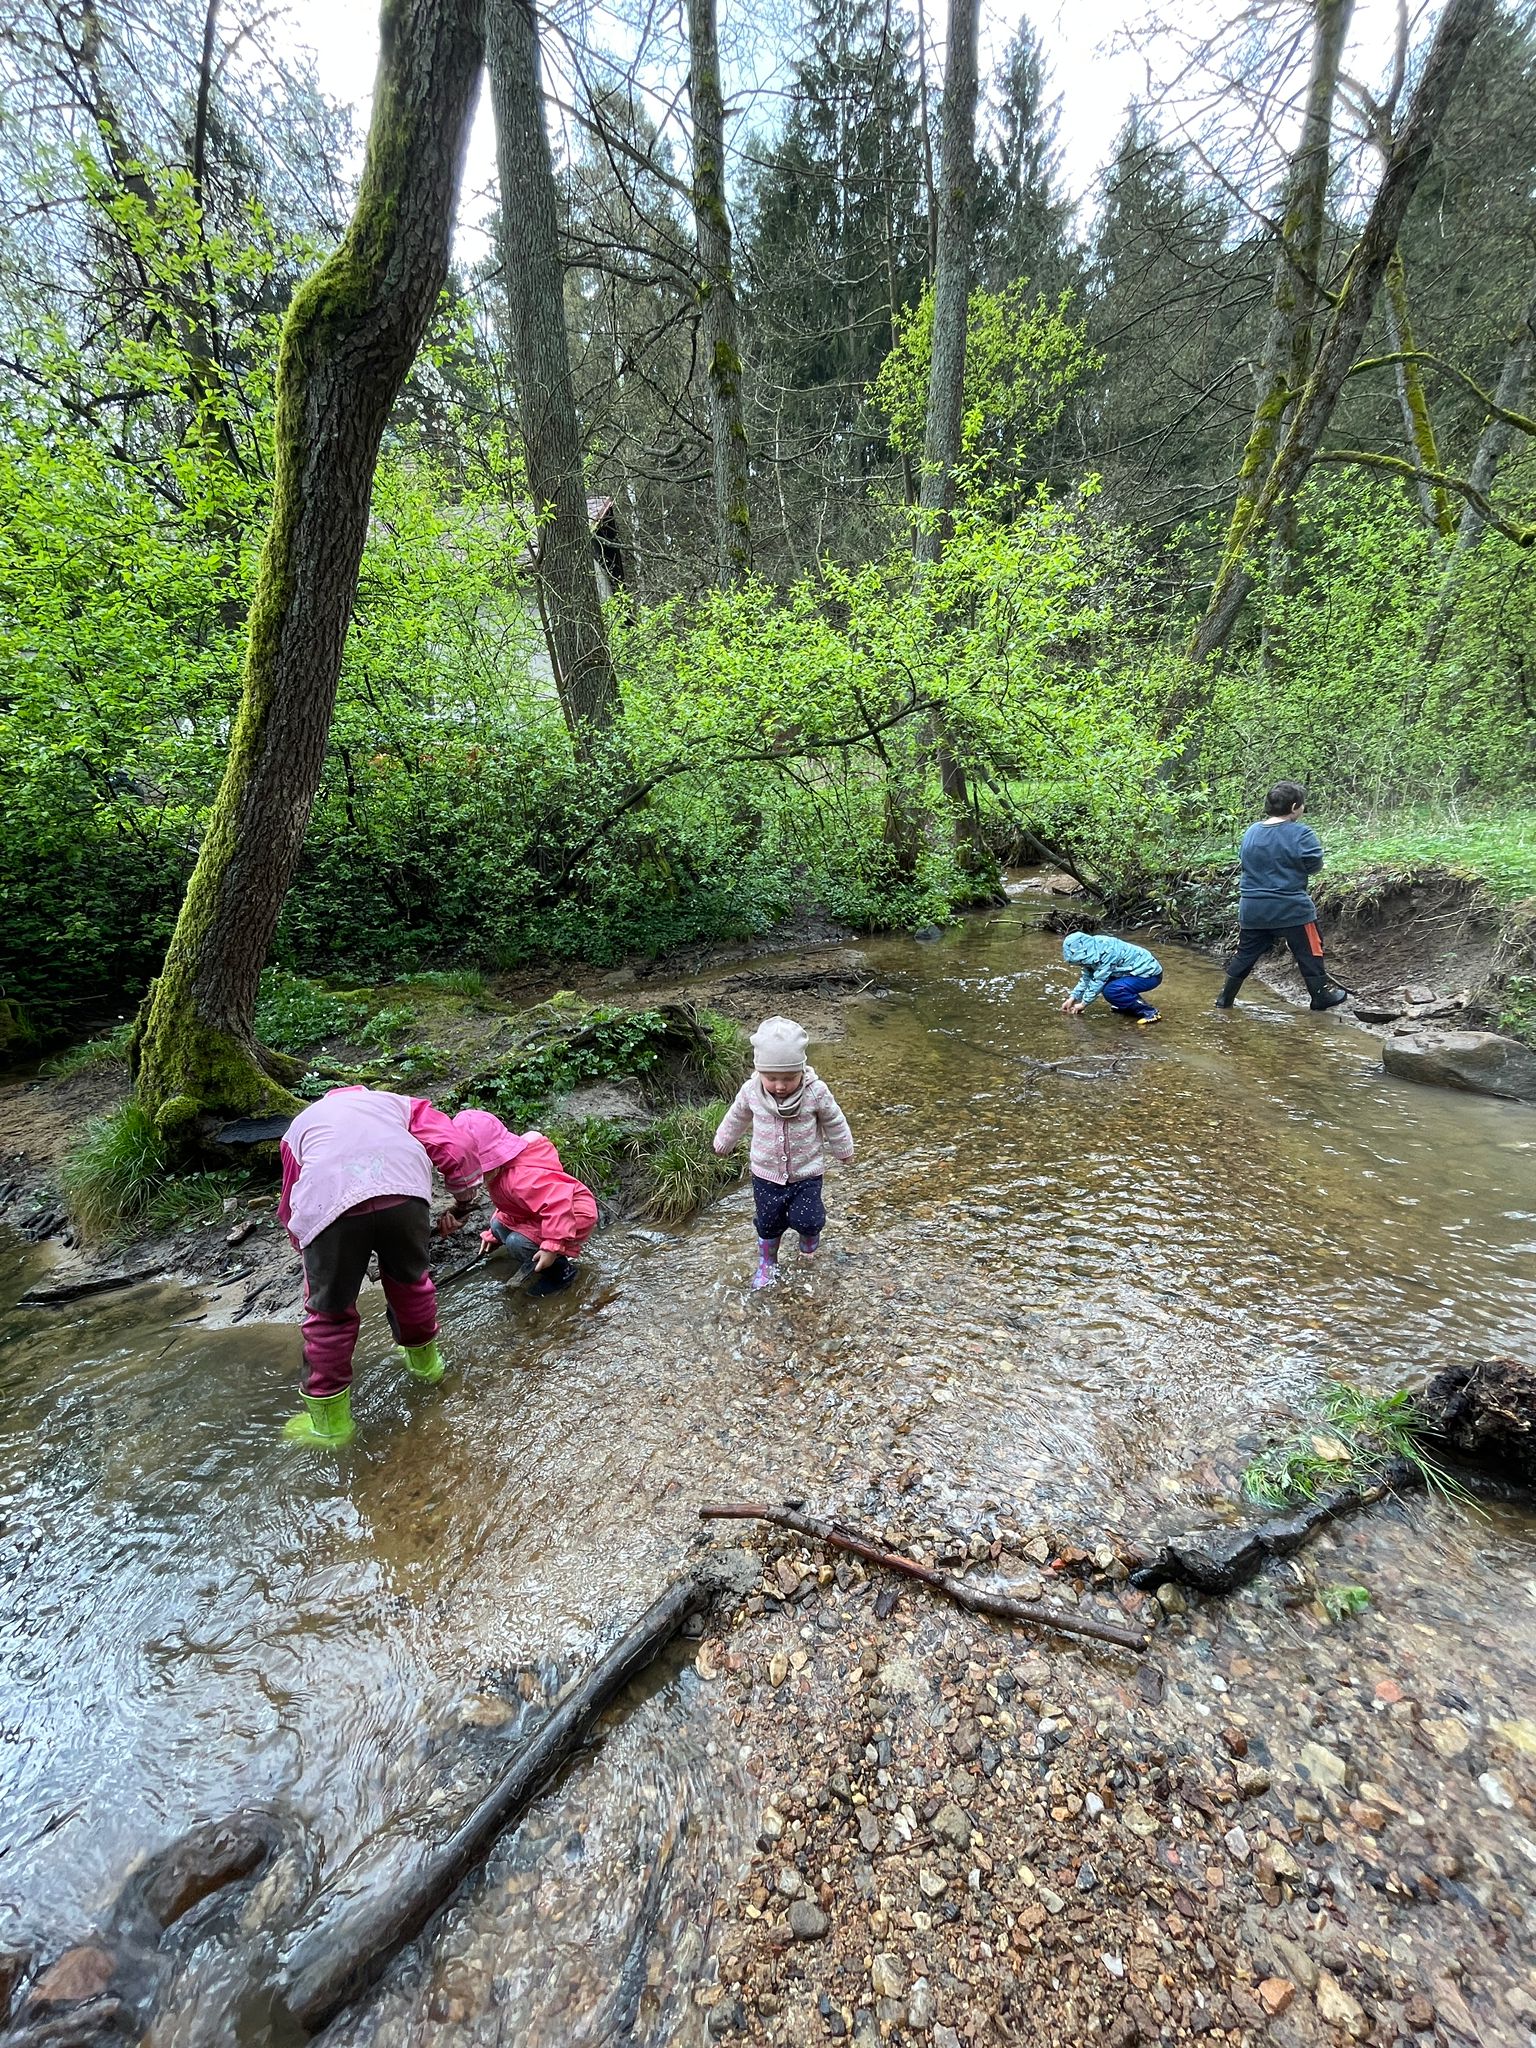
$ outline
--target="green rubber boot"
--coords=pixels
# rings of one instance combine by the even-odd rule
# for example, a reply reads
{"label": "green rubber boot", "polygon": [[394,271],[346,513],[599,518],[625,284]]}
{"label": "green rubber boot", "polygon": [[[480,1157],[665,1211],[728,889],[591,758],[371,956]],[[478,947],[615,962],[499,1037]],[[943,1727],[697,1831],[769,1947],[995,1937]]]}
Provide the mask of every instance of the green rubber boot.
{"label": "green rubber boot", "polygon": [[402,1355],[406,1368],[411,1375],[426,1383],[436,1383],[444,1377],[445,1367],[439,1352],[436,1337],[417,1347],[402,1347]]}
{"label": "green rubber boot", "polygon": [[349,1388],[329,1397],[301,1396],[304,1406],[302,1412],[290,1418],[284,1425],[284,1436],[292,1441],[339,1448],[349,1442],[354,1434]]}

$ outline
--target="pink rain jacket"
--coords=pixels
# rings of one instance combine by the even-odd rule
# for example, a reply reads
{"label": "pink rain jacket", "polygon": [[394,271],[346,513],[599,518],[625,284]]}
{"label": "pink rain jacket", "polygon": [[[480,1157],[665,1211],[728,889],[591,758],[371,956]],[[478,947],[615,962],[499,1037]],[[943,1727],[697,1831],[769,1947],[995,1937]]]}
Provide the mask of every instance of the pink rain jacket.
{"label": "pink rain jacket", "polygon": [[564,1171],[555,1146],[541,1133],[515,1134],[490,1112],[470,1109],[458,1112],[452,1124],[477,1154],[499,1221],[545,1250],[575,1257],[598,1223],[598,1209],[591,1190]]}
{"label": "pink rain jacket", "polygon": [[849,1126],[828,1085],[807,1065],[800,1099],[795,1111],[785,1116],[755,1072],[741,1087],[714,1135],[713,1150],[722,1155],[731,1151],[751,1127],[750,1170],[755,1177],[782,1186],[822,1176],[825,1169],[825,1151],[845,1165],[854,1159],[854,1145]]}
{"label": "pink rain jacket", "polygon": [[282,1189],[277,1218],[301,1251],[346,1211],[400,1197],[431,1198],[433,1166],[441,1172],[451,1195],[465,1206],[477,1186],[480,1168],[473,1142],[427,1100],[353,1086],[333,1090],[295,1117],[281,1145]]}

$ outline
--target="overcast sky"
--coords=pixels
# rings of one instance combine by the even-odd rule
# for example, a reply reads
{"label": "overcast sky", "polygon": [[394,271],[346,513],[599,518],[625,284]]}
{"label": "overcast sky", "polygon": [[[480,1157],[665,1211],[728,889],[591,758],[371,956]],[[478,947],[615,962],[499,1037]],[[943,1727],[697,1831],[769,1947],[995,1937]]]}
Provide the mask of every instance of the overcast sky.
{"label": "overcast sky", "polygon": [[[1149,59],[1162,70],[1176,69],[1177,54],[1172,37],[1146,38],[1144,31],[1155,10],[1152,0],[1039,0],[1026,7],[1021,0],[983,0],[982,77],[994,67],[1023,13],[1028,13],[1046,48],[1054,90],[1062,99],[1063,184],[1088,217],[1098,182],[1133,98],[1148,98]],[[312,51],[323,91],[356,110],[359,137],[365,128],[378,50],[378,0],[293,0],[283,39]],[[788,60],[777,57],[772,37],[759,38],[749,80],[737,76],[730,94],[752,126],[769,126],[775,109],[774,88],[789,84]],[[487,95],[483,91],[470,149],[463,210],[465,255],[474,253],[474,223],[484,214],[494,182],[494,146]],[[1358,0],[1352,43],[1355,69],[1366,76],[1378,75],[1392,35],[1397,0]],[[1203,34],[1238,15],[1242,0],[1167,0],[1166,11],[1185,35]],[[727,44],[754,12],[744,8],[733,25],[733,0],[721,0],[722,38]],[[944,0],[928,0],[929,37],[942,36]],[[1131,48],[1130,37],[1142,30],[1142,51]],[[1415,20],[1414,44],[1421,43],[1423,23]],[[1415,16],[1434,2],[1419,0]]]}

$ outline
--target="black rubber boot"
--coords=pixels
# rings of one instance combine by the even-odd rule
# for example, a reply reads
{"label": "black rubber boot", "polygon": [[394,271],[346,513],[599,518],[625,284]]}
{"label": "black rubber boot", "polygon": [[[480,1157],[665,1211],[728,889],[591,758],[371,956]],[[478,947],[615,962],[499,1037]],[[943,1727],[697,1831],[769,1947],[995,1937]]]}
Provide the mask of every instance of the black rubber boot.
{"label": "black rubber boot", "polygon": [[1347,991],[1329,986],[1327,983],[1312,984],[1311,991],[1310,1008],[1314,1011],[1324,1011],[1344,1004],[1348,999]]}
{"label": "black rubber boot", "polygon": [[1215,1000],[1214,1008],[1229,1009],[1234,1006],[1237,995],[1241,988],[1243,978],[1228,976],[1219,995]]}

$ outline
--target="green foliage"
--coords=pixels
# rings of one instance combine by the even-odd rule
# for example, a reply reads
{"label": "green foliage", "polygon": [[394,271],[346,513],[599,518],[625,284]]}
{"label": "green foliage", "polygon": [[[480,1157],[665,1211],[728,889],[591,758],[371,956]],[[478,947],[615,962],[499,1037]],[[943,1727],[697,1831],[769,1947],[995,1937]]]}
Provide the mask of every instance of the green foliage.
{"label": "green foliage", "polygon": [[258,1042],[291,1054],[303,1054],[327,1039],[355,1036],[368,1013],[365,997],[334,993],[303,977],[271,967],[262,974],[255,1019]]}
{"label": "green foliage", "polygon": [[1349,1382],[1336,1382],[1324,1392],[1315,1424],[1253,1459],[1242,1475],[1243,1490],[1255,1501],[1278,1508],[1301,1504],[1343,1487],[1368,1485],[1394,1460],[1408,1460],[1426,1485],[1447,1497],[1465,1498],[1463,1491],[1424,1448],[1420,1433],[1422,1423],[1412,1395],[1402,1390],[1378,1395]]}
{"label": "green foliage", "polygon": [[1536,1045],[1536,976],[1511,976],[1503,986],[1501,1010],[1498,1019],[1498,1029]]}
{"label": "green foliage", "polygon": [[417,1013],[409,1005],[394,1005],[379,1009],[356,1036],[359,1044],[387,1047],[413,1029],[417,1021]]}
{"label": "green foliage", "polygon": [[178,1175],[172,1171],[167,1147],[150,1113],[132,1098],[110,1115],[90,1120],[81,1143],[67,1157],[61,1173],[61,1188],[73,1221],[83,1240],[98,1240],[134,1230],[162,1230],[215,1214],[226,1196],[244,1183],[240,1175],[228,1172]]}
{"label": "green foliage", "polygon": [[599,1195],[611,1196],[618,1191],[622,1164],[629,1155],[636,1134],[605,1118],[548,1121],[544,1132],[555,1146],[565,1170]]}
{"label": "green foliage", "polygon": [[1366,1587],[1353,1584],[1331,1584],[1317,1588],[1317,1600],[1330,1621],[1336,1624],[1365,1611],[1370,1605],[1372,1596]]}
{"label": "green foliage", "polygon": [[713,1152],[713,1136],[727,1105],[717,1102],[675,1109],[632,1141],[640,1159],[640,1213],[667,1226],[682,1222],[740,1179],[743,1169],[740,1157],[721,1158]]}
{"label": "green foliage", "polygon": [[[960,497],[973,504],[987,503],[1003,514],[1019,509],[1019,494],[1041,478],[1040,446],[1060,420],[1070,394],[1103,363],[1087,344],[1085,325],[1068,320],[1071,292],[1063,292],[1053,307],[1034,300],[1028,279],[1020,279],[998,291],[974,290],[968,304],[961,461],[956,472]],[[934,295],[930,285],[915,308],[898,322],[896,341],[869,388],[870,401],[886,422],[894,447],[913,462],[923,453],[931,360]]]}

